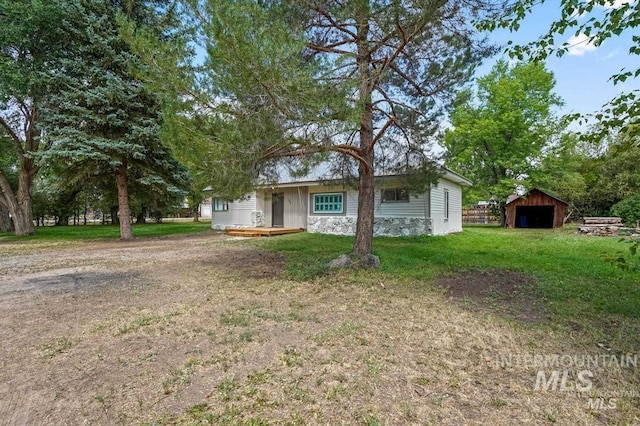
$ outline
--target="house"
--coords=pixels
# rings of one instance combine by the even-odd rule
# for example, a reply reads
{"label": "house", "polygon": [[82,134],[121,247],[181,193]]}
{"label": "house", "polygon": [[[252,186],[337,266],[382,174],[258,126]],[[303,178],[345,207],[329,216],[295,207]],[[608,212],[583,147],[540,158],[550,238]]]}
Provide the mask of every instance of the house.
{"label": "house", "polygon": [[[261,186],[241,200],[231,201],[214,197],[212,201],[212,229],[219,229],[249,227],[273,227],[304,228],[307,232],[346,235],[355,235],[357,214],[358,194],[357,190],[341,184],[318,180],[308,181],[291,181]],[[472,185],[469,180],[447,169],[443,176],[423,194],[411,194],[402,185],[402,176],[376,176],[374,236],[394,236],[441,235],[462,231],[462,189]]]}
{"label": "house", "polygon": [[508,196],[506,207],[506,225],[510,228],[553,228],[562,227],[564,223],[566,207],[569,205],[555,196],[542,190],[534,188],[529,191],[523,196],[514,195]]}
{"label": "house", "polygon": [[206,198],[200,203],[199,208],[199,217],[202,219],[211,219],[212,215],[212,199],[210,198]]}

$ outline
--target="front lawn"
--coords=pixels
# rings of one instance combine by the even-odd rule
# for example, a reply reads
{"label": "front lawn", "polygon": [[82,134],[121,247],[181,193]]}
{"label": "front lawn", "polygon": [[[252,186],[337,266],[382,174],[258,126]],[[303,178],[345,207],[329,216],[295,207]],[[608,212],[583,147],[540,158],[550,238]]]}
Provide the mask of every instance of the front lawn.
{"label": "front lawn", "polygon": [[[623,271],[603,261],[603,253],[609,255],[627,248],[615,238],[588,237],[577,235],[574,229],[554,230],[518,230],[476,226],[466,228],[463,233],[439,237],[399,238],[376,238],[373,252],[381,258],[381,271],[386,277],[402,278],[430,285],[436,276],[468,270],[505,270],[535,277],[538,293],[554,319],[566,322],[588,324],[610,322],[620,325],[626,318],[635,323],[640,317],[640,274]],[[259,241],[267,249],[285,253],[288,259],[288,271],[294,278],[303,279],[324,273],[326,262],[351,250],[352,238],[306,233]],[[616,326],[615,333],[619,339],[625,339],[620,335],[621,328]]]}
{"label": "front lawn", "polygon": [[[107,239],[117,239],[121,237],[118,225],[93,225],[63,226],[54,226],[36,227],[36,235],[26,236],[16,236],[10,233],[0,233],[0,242],[10,242],[61,241]],[[161,223],[133,224],[133,230],[134,238],[139,237],[156,237],[160,236],[203,232],[209,230],[211,226],[210,221],[192,222],[194,221],[182,222],[167,222]]]}
{"label": "front lawn", "polygon": [[[412,424],[636,424],[640,423],[639,386],[638,360],[640,319],[636,312],[638,275],[624,273],[601,261],[600,252],[619,249],[615,239],[580,238],[569,231],[512,231],[474,227],[461,234],[438,238],[376,239],[375,252],[382,257],[382,271],[353,270],[324,272],[325,262],[350,250],[351,238],[304,234],[258,239],[231,239],[216,231],[119,242],[116,235],[108,239],[54,237],[55,232],[92,230],[80,228],[50,228],[36,237],[0,239],[0,360],[0,395],[2,419],[19,424],[277,425],[338,424],[381,425]],[[169,230],[169,224],[143,229]]]}

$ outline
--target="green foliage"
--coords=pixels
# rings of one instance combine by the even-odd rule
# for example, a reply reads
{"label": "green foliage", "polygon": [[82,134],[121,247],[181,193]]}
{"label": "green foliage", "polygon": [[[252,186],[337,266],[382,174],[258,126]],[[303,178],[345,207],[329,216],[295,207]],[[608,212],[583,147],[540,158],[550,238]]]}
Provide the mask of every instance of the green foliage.
{"label": "green foliage", "polygon": [[63,57],[62,49],[66,40],[57,23],[66,15],[65,3],[39,0],[28,0],[21,2],[10,0],[0,0],[0,25],[3,29],[0,33],[0,205],[0,214],[6,215],[7,210],[12,216],[13,226],[17,234],[26,235],[34,233],[32,220],[31,203],[32,182],[39,171],[39,166],[35,165],[33,156],[40,151],[47,150],[49,146],[38,129],[41,102],[49,96],[49,91],[46,85],[45,73],[59,68],[59,59]]}
{"label": "green foliage", "polygon": [[[357,176],[366,189],[375,174],[419,170],[439,125],[443,105],[472,74],[479,61],[493,51],[468,23],[468,19],[495,12],[493,0],[451,1],[441,2],[419,1],[407,7],[400,2],[363,1],[310,3],[293,1],[261,2],[250,0],[185,1],[189,24],[194,22],[199,37],[195,40],[208,50],[203,65],[193,71],[188,88],[178,82],[167,85],[184,90],[179,97],[186,104],[174,109],[173,138],[190,156],[195,169],[209,176],[215,191],[229,198],[236,198],[257,183],[276,180],[283,165],[298,175],[321,162],[330,163],[328,174],[349,178]],[[354,251],[370,252],[373,224],[373,192],[360,196],[358,239]],[[169,69],[181,69],[174,63],[168,63]],[[419,173],[415,175],[432,178],[433,174]]]}
{"label": "green foliage", "polygon": [[[570,42],[557,43],[557,37],[565,35],[584,35],[587,42],[598,46],[610,39],[630,34],[633,42],[627,54],[636,57],[640,54],[640,38],[637,34],[637,29],[640,25],[640,3],[633,1],[596,0],[588,1],[561,0],[560,5],[557,9],[559,14],[551,24],[547,32],[534,41],[524,46],[513,46],[510,41],[509,52],[511,56],[520,59],[529,59],[541,61],[552,55],[560,57],[566,54],[571,46]],[[624,91],[606,104],[600,112],[584,117],[580,122],[585,123],[594,118],[602,125],[594,129],[591,140],[601,140],[612,129],[619,129],[638,143],[637,129],[640,124],[640,89]],[[480,21],[479,27],[486,30],[492,30],[498,28],[507,28],[514,32],[518,29],[523,18],[546,0],[517,0],[501,19]],[[620,84],[640,76],[640,67],[622,69],[610,78],[614,84]]]}
{"label": "green foliage", "polygon": [[640,193],[640,170],[637,165],[640,164],[640,145],[636,145],[631,137],[620,136],[611,142],[610,142],[604,155],[597,159],[597,173],[592,189],[594,197],[598,197],[601,201],[608,208],[621,200]]}
{"label": "green foliage", "polygon": [[624,271],[631,272],[640,272],[640,261],[638,258],[640,251],[640,238],[623,238],[619,240],[619,242],[628,245],[628,253],[622,250],[616,251],[614,255],[604,254],[603,259],[606,263],[610,263]]}
{"label": "green foliage", "polygon": [[529,180],[543,156],[543,151],[560,133],[560,124],[553,114],[554,107],[561,105],[561,100],[552,92],[555,82],[552,74],[539,63],[519,63],[511,67],[504,61],[499,61],[488,75],[477,80],[477,92],[466,90],[459,93],[453,105],[451,121],[454,128],[446,133],[443,144],[447,150],[447,165],[468,177],[475,183],[473,191],[482,194],[479,198],[488,199],[491,195],[504,202],[509,194],[513,193],[517,186],[530,186]]}
{"label": "green foliage", "polygon": [[631,226],[636,226],[637,223],[640,222],[640,194],[623,199],[623,200],[613,206],[611,210],[614,215],[620,217],[626,225]]}
{"label": "green foliage", "polygon": [[565,132],[555,144],[546,147],[540,162],[531,172],[529,179],[531,187],[535,187],[554,192],[558,198],[568,203],[570,207],[567,215],[577,217],[581,214],[586,215],[587,200],[590,195],[588,189],[589,183],[587,165],[591,163],[592,159],[582,152],[577,135]]}

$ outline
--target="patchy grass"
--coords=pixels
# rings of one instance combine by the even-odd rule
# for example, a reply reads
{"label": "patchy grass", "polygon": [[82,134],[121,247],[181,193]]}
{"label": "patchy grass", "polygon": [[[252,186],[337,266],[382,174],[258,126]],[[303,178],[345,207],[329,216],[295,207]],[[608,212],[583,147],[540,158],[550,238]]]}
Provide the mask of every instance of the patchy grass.
{"label": "patchy grass", "polygon": [[[540,367],[511,361],[509,357],[558,354],[594,356],[639,353],[637,315],[622,313],[625,301],[615,311],[593,301],[616,297],[616,286],[626,285],[629,298],[638,279],[600,262],[599,253],[615,241],[580,239],[566,232],[530,233],[474,228],[463,234],[440,238],[376,239],[375,250],[382,258],[382,271],[337,271],[323,274],[322,263],[350,249],[350,238],[307,235],[233,242],[213,234],[132,241],[81,242],[60,252],[47,242],[38,243],[37,254],[0,255],[0,332],[4,343],[0,349],[0,394],[2,418],[29,424],[263,425],[349,424],[362,425],[426,424],[637,424],[640,417],[638,393],[640,374],[637,368],[602,364],[593,368],[593,391],[617,395],[614,408],[595,407],[584,393],[534,389]],[[522,324],[496,310],[517,280],[524,280],[538,292],[516,294],[514,309],[521,306],[519,296],[538,295],[553,314],[540,322]],[[473,307],[454,299],[435,281],[444,275],[470,282],[495,276],[504,283],[476,293],[491,300]],[[592,284],[605,275],[616,281],[613,289],[598,295],[575,293],[580,280]],[[562,285],[555,278],[567,283],[569,298],[562,299],[546,288]],[[573,319],[551,302],[563,300],[578,315]],[[569,386],[576,383],[576,366],[571,366]],[[286,256],[263,252],[263,248],[280,251]],[[572,261],[589,263],[581,268],[569,265]],[[550,248],[558,249],[560,255],[551,257]],[[69,278],[70,269],[84,271]],[[67,286],[54,285],[59,280],[70,282]],[[104,274],[117,267],[119,274]],[[588,322],[600,317],[601,324]]]}
{"label": "patchy grass", "polygon": [[[115,225],[80,225],[78,226],[56,226],[36,227],[36,235],[28,236],[18,236],[8,233],[0,233],[0,243],[5,242],[41,242],[48,241],[52,242],[63,241],[107,239],[120,239],[119,227]],[[198,233],[210,231],[211,224],[208,221],[196,222],[174,222],[142,224],[133,224],[133,231],[134,237],[155,237],[181,234]]]}
{"label": "patchy grass", "polygon": [[[539,288],[551,309],[558,315],[569,318],[588,313],[597,313],[640,317],[640,273],[633,273],[620,270],[602,260],[603,253],[611,253],[620,249],[620,243],[615,238],[596,238],[576,235],[573,229],[563,230],[517,230],[492,227],[469,227],[463,233],[440,237],[398,238],[376,238],[373,252],[381,258],[383,276],[424,281],[429,281],[440,275],[468,269],[500,269],[517,272],[535,277],[539,283]],[[285,236],[257,242],[261,247],[286,254],[289,260],[287,270],[291,277],[297,279],[308,279],[326,272],[325,263],[341,254],[351,251],[352,238],[305,233]],[[355,272],[359,279],[367,276],[367,272]]]}

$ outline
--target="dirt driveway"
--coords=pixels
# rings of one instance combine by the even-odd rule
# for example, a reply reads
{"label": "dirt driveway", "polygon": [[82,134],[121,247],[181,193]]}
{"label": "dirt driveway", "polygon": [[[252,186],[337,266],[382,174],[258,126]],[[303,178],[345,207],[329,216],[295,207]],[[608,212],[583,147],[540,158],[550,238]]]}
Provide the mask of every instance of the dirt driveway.
{"label": "dirt driveway", "polygon": [[[423,283],[396,282],[372,273],[339,273],[307,282],[293,282],[282,277],[284,261],[278,254],[262,252],[243,241],[231,241],[218,234],[123,241],[74,243],[73,246],[0,243],[0,423],[5,424],[347,424],[542,424],[546,423],[599,424],[637,419],[638,408],[633,399],[623,400],[616,410],[599,410],[587,407],[587,400],[572,392],[534,392],[535,370],[497,362],[503,354],[582,352],[586,349],[570,336],[555,336],[543,327],[526,327],[450,303],[441,288]],[[624,382],[625,371],[603,372],[595,379],[598,386]]]}

